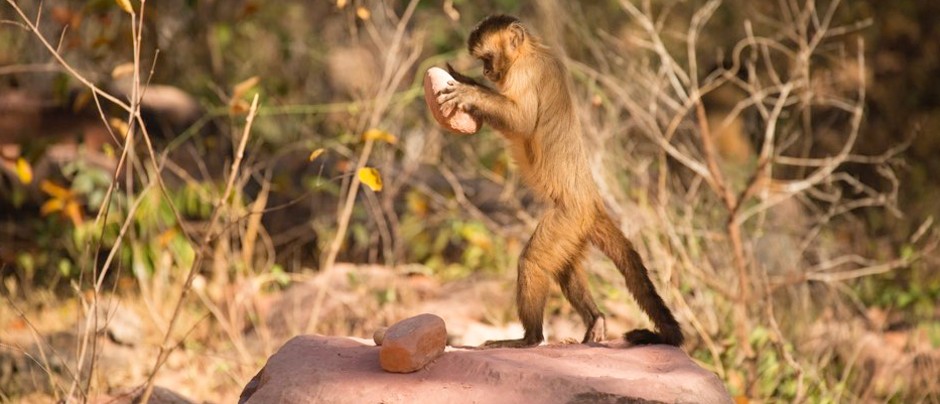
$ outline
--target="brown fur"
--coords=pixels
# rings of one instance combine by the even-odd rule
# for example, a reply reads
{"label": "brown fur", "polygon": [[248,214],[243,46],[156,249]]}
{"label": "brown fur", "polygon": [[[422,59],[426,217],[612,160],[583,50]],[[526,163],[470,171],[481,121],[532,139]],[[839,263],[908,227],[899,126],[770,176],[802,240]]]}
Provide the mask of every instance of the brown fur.
{"label": "brown fur", "polygon": [[524,180],[538,197],[551,203],[521,255],[518,269],[517,296],[519,315],[525,329],[525,336],[520,340],[490,341],[485,345],[493,347],[521,347],[537,345],[543,340],[543,314],[550,283],[554,279],[587,325],[584,342],[598,342],[605,338],[605,322],[590,293],[586,274],[581,264],[588,243],[595,245],[613,260],[624,276],[628,287],[642,309],[649,315],[659,332],[642,329],[632,331],[625,336],[634,344],[664,343],[678,346],[684,342],[679,325],[656,291],[638,253],[606,212],[590,172],[580,126],[569,90],[564,63],[513,17],[495,16],[484,19],[471,33],[468,45],[470,52],[484,63],[484,76],[496,85],[495,90],[485,87],[458,73],[454,82],[437,95],[446,116],[457,107],[476,116],[502,133],[508,140],[510,151]]}

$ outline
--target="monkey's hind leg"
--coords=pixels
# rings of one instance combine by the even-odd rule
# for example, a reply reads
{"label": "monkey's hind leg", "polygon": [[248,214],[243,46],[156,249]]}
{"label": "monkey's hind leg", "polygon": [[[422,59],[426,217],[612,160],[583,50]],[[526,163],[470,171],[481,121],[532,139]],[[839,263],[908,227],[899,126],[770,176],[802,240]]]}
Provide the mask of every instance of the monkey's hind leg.
{"label": "monkey's hind leg", "polygon": [[549,290],[550,275],[532,258],[533,245],[535,236],[525,248],[518,264],[517,287],[517,311],[525,331],[523,339],[485,341],[484,347],[491,348],[519,348],[537,346],[544,340],[543,331],[543,314]]}
{"label": "monkey's hind leg", "polygon": [[515,348],[536,346],[544,340],[543,329],[543,316],[552,276],[560,273],[573,258],[580,255],[579,248],[583,249],[584,237],[576,233],[577,227],[572,225],[561,210],[551,210],[545,214],[523,251],[518,264],[517,295],[517,307],[519,316],[525,330],[523,339],[488,341],[483,346],[489,348],[508,347]]}
{"label": "monkey's hind leg", "polygon": [[564,295],[581,317],[587,329],[581,343],[600,342],[606,339],[606,321],[604,316],[597,307],[590,291],[586,273],[583,268],[583,257],[578,256],[564,269],[557,275],[557,279]]}

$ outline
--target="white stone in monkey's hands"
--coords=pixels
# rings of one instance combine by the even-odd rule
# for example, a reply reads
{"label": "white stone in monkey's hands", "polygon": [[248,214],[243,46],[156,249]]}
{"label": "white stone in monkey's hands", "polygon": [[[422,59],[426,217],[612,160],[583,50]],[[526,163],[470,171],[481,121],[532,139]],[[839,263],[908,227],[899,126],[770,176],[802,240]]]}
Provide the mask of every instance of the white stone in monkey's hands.
{"label": "white stone in monkey's hands", "polygon": [[462,134],[474,134],[480,129],[480,122],[470,114],[464,111],[455,108],[448,116],[445,116],[441,108],[441,104],[438,103],[436,94],[440,91],[448,87],[448,82],[456,81],[448,72],[440,68],[432,67],[427,72],[424,79],[425,100],[434,117],[442,127],[454,132]]}

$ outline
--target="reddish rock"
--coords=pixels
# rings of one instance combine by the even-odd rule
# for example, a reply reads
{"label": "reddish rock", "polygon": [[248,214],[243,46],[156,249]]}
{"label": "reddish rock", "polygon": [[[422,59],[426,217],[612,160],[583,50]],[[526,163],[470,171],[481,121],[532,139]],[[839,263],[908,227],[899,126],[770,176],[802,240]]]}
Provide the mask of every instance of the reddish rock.
{"label": "reddish rock", "polygon": [[384,333],[379,354],[380,364],[384,370],[397,373],[407,373],[417,371],[444,352],[447,337],[445,324],[442,318],[435,315],[426,313],[397,322],[388,328]]}
{"label": "reddish rock", "polygon": [[480,122],[474,117],[465,111],[459,110],[452,111],[450,115],[445,116],[441,110],[441,106],[437,101],[437,97],[436,92],[448,87],[447,83],[455,80],[448,72],[440,68],[432,67],[426,73],[424,81],[425,99],[428,106],[434,117],[442,127],[459,134],[474,134],[480,129]]}
{"label": "reddish rock", "polygon": [[257,403],[425,403],[608,403],[653,401],[675,403],[732,403],[723,383],[713,374],[699,367],[680,349],[662,345],[636,347],[571,345],[552,345],[526,349],[500,349],[484,350],[448,348],[446,353],[419,372],[400,374],[382,372],[377,360],[380,347],[370,346],[368,340],[314,336],[299,336],[286,343],[268,362],[243,391],[240,402]]}

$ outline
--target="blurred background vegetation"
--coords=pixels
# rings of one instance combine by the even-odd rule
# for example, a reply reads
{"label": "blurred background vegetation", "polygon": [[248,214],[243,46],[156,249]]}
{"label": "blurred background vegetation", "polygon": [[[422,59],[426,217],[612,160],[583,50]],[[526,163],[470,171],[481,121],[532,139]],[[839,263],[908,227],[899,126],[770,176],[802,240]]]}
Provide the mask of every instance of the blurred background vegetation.
{"label": "blurred background vegetation", "polygon": [[[0,400],[83,399],[155,381],[202,400],[229,401],[280,343],[300,331],[367,337],[374,327],[412,313],[413,308],[463,288],[495,287],[501,300],[481,300],[472,320],[495,327],[515,319],[511,296],[517,256],[538,218],[539,206],[520,184],[499,135],[487,127],[473,137],[447,134],[431,118],[422,99],[422,72],[447,62],[479,78],[463,42],[477,20],[494,12],[518,15],[566,56],[596,178],[627,235],[635,240],[691,341],[685,348],[702,365],[718,374],[738,400],[940,402],[940,278],[935,217],[940,211],[940,135],[940,30],[934,22],[940,2],[860,0],[527,2],[512,0],[466,1],[179,1],[7,0],[0,7],[0,282]],[[618,332],[645,323],[608,261],[592,254],[592,283]],[[576,318],[561,298],[555,298],[550,317]],[[357,174],[364,166],[377,169],[383,184]],[[449,305],[428,308],[452,323]],[[108,366],[134,368],[118,379]]]}

